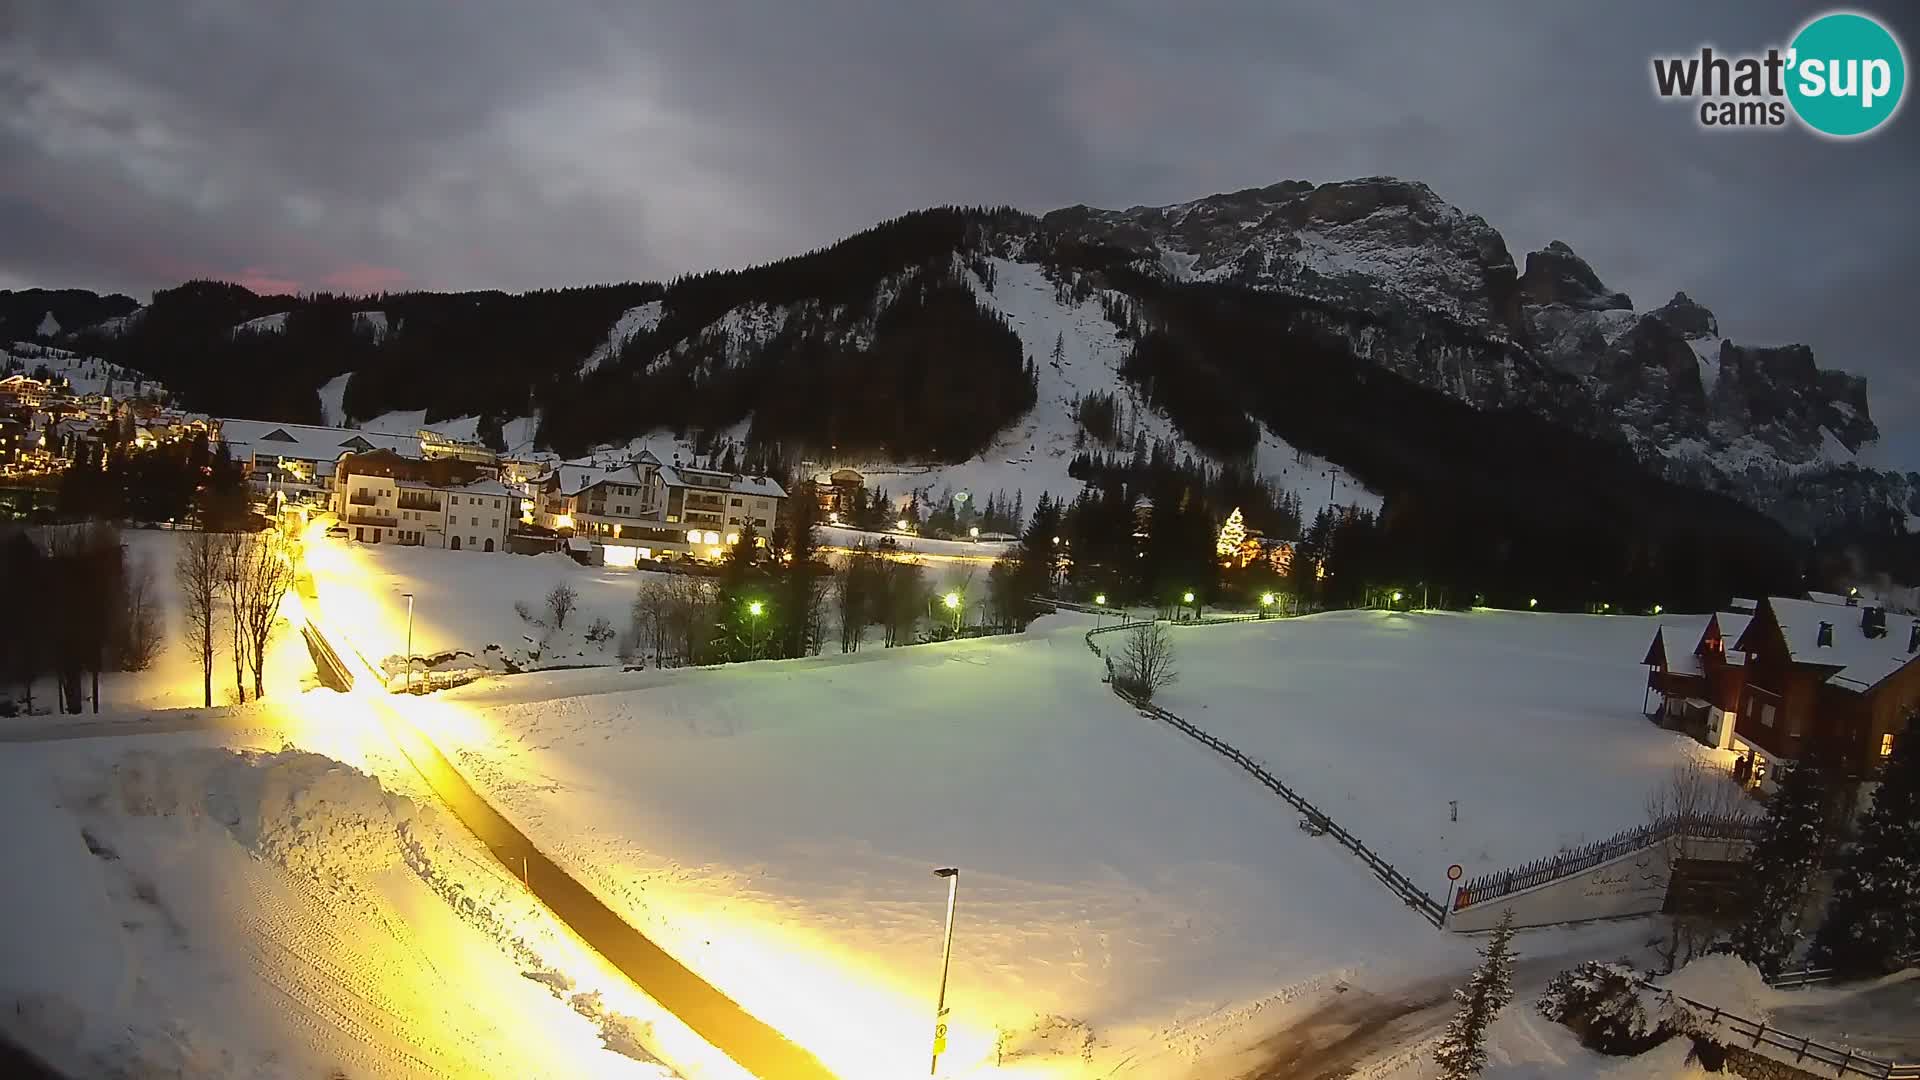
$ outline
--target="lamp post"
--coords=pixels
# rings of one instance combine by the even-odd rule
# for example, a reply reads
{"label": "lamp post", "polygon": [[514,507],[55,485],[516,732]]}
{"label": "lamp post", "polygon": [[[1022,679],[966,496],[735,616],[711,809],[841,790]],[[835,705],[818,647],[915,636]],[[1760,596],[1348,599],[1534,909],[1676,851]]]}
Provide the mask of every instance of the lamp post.
{"label": "lamp post", "polygon": [[1192,591],[1185,591],[1182,596],[1182,603],[1193,607],[1195,620],[1197,623],[1199,616],[1199,608],[1196,602],[1196,594]]}
{"label": "lamp post", "polygon": [[951,958],[957,889],[957,881],[960,871],[955,867],[943,867],[933,871],[934,876],[947,879],[948,893],[945,922],[942,969],[937,999],[936,1024],[934,1031],[930,1076],[937,1075],[939,1055],[945,1050],[947,1033],[945,997]]}
{"label": "lamp post", "polygon": [[1259,599],[1260,604],[1263,609],[1261,615],[1263,619],[1270,614],[1276,599],[1275,594],[1270,592],[1263,592]]}
{"label": "lamp post", "polygon": [[764,603],[759,600],[753,600],[748,603],[748,612],[750,619],[750,636],[755,657],[759,658],[758,622],[764,611]]}
{"label": "lamp post", "polygon": [[403,594],[408,604],[406,643],[407,662],[405,681],[405,689],[410,695],[411,691],[411,674],[413,662],[412,638],[414,603],[415,597],[413,592],[407,592]]}
{"label": "lamp post", "polygon": [[959,593],[950,591],[943,596],[943,605],[953,613],[954,625],[953,629],[955,638],[959,636],[963,606],[962,598]]}
{"label": "lamp post", "polygon": [[1104,611],[1107,601],[1106,593],[1099,593],[1094,598],[1094,604],[1102,610],[1096,613],[1096,627],[1103,625],[1104,617]]}

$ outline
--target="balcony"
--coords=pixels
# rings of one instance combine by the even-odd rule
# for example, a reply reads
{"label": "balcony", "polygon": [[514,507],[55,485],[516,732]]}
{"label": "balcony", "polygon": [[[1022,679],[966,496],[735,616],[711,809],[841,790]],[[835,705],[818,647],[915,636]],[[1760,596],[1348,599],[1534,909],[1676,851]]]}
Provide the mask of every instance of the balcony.
{"label": "balcony", "polygon": [[350,495],[349,501],[352,505],[361,506],[372,506],[377,504],[377,496],[371,492],[359,491]]}
{"label": "balcony", "polygon": [[442,507],[437,499],[429,496],[413,495],[402,493],[397,500],[397,507],[404,510],[423,511],[437,513],[441,511]]}
{"label": "balcony", "polygon": [[398,519],[390,514],[360,511],[349,512],[348,523],[352,525],[387,527],[397,527]]}

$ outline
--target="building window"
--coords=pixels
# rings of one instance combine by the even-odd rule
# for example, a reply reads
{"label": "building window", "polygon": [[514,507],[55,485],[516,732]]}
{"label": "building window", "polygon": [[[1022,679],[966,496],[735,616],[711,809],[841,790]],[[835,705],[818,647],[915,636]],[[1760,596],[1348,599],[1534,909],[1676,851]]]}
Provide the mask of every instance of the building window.
{"label": "building window", "polygon": [[458,496],[450,496],[449,501],[450,505],[458,505]]}
{"label": "building window", "polygon": [[478,519],[477,515],[470,518],[470,524],[476,527],[478,526]]}
{"label": "building window", "polygon": [[743,503],[742,499],[736,497],[730,500],[730,505],[733,507],[741,507]]}
{"label": "building window", "polygon": [[1884,733],[1881,738],[1879,752],[1881,757],[1888,757],[1892,754],[1894,743],[1894,735],[1891,733]]}
{"label": "building window", "polygon": [[1760,707],[1760,722],[1763,726],[1771,728],[1775,723],[1775,707],[1770,704],[1762,704]]}

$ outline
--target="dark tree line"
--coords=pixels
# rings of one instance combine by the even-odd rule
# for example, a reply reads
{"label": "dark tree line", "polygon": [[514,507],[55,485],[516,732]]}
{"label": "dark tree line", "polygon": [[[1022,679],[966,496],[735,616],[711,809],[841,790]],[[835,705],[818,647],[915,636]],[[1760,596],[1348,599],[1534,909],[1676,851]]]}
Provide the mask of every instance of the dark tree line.
{"label": "dark tree line", "polygon": [[91,519],[148,523],[197,521],[217,530],[242,528],[250,519],[249,497],[241,466],[230,457],[224,446],[212,447],[204,434],[192,438],[140,448],[121,436],[85,443],[76,451],[73,466],[62,474],[55,509],[61,519],[71,521]]}

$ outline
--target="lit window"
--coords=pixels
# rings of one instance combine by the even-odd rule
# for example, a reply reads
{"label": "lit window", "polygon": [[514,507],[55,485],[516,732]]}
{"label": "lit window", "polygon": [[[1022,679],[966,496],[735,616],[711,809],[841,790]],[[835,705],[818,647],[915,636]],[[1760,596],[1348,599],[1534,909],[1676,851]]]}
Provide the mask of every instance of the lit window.
{"label": "lit window", "polygon": [[1882,735],[1880,746],[1880,756],[1887,757],[1892,754],[1894,743],[1894,735],[1891,733],[1886,733]]}
{"label": "lit window", "polygon": [[719,542],[719,537],[717,533],[712,531],[708,531],[704,533],[704,542],[709,545],[717,545]]}
{"label": "lit window", "polygon": [[687,534],[687,539],[690,544],[699,544],[701,541],[701,532],[698,530],[689,530]]}
{"label": "lit window", "polygon": [[726,536],[726,542],[729,546],[736,545],[739,541],[739,533],[728,533]]}

